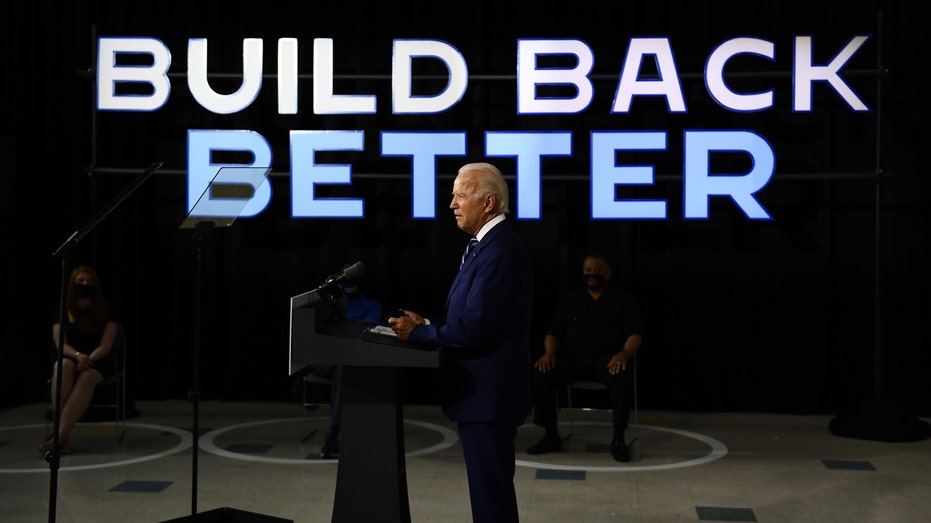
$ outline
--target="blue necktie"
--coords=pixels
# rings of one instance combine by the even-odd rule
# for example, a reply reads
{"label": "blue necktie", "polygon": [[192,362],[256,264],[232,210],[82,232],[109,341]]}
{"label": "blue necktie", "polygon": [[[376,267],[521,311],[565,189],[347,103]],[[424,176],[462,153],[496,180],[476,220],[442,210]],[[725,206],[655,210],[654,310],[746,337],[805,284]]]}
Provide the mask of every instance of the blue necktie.
{"label": "blue necktie", "polygon": [[460,271],[462,268],[467,258],[476,245],[478,244],[479,240],[474,237],[470,239],[462,256],[460,266]]}

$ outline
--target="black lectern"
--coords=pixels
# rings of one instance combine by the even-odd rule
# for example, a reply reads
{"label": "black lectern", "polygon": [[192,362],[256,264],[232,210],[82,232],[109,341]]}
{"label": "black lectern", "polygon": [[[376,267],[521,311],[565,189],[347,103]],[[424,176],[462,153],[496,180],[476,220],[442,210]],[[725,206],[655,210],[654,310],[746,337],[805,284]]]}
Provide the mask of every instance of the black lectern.
{"label": "black lectern", "polygon": [[315,307],[315,291],[291,298],[290,341],[290,374],[309,364],[342,365],[342,422],[337,480],[332,519],[332,523],[353,523],[368,521],[409,523],[410,515],[406,477],[403,423],[402,372],[403,367],[438,368],[442,355],[441,349],[418,347],[388,335],[374,332],[371,323],[332,317],[324,304]]}

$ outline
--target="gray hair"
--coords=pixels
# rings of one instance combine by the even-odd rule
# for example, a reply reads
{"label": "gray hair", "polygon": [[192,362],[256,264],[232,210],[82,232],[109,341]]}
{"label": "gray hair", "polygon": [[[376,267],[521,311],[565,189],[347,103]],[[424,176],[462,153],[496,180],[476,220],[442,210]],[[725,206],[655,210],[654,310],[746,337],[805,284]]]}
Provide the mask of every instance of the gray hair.
{"label": "gray hair", "polygon": [[509,213],[509,192],[507,184],[502,174],[498,168],[491,164],[482,162],[477,162],[464,165],[458,171],[459,174],[471,171],[480,173],[476,178],[477,186],[475,187],[476,193],[474,196],[480,197],[490,194],[495,195],[496,206],[495,210],[499,213]]}

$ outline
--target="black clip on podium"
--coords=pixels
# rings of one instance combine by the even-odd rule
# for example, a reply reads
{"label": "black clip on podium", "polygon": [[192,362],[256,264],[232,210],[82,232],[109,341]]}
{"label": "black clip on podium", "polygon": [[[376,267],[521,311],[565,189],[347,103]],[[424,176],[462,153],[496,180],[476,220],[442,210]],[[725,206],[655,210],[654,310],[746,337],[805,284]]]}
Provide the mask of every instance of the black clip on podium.
{"label": "black clip on podium", "polygon": [[293,521],[270,516],[224,507],[197,514],[198,463],[200,430],[199,425],[199,370],[201,330],[202,269],[204,257],[204,239],[215,227],[230,227],[239,216],[250,216],[261,211],[264,205],[254,213],[248,214],[248,204],[257,193],[271,190],[264,185],[271,168],[259,167],[223,167],[217,173],[194,204],[179,229],[194,229],[193,235],[195,254],[194,352],[192,386],[187,399],[193,403],[193,429],[191,515],[164,521],[166,523],[199,521],[209,523],[276,523]]}

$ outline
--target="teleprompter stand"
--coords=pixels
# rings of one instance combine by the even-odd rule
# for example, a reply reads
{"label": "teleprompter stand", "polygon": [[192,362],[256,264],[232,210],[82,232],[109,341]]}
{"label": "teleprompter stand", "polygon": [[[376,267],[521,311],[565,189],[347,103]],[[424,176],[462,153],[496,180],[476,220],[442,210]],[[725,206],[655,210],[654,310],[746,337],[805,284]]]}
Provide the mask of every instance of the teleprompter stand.
{"label": "teleprompter stand", "polygon": [[[132,193],[163,165],[160,161],[152,164],[141,173],[126,187],[103,208],[78,230],[73,233],[52,255],[61,257],[61,284],[59,318],[60,332],[57,350],[57,368],[61,369],[63,364],[64,338],[64,330],[66,310],[65,300],[71,249],[101,222]],[[52,450],[46,453],[45,458],[50,466],[50,484],[48,522],[56,521],[57,503],[58,473],[60,466],[59,439],[58,435],[60,427],[62,372],[58,372],[55,387],[56,391],[53,432],[53,445]]]}
{"label": "teleprompter stand", "polygon": [[194,332],[192,387],[187,396],[193,405],[192,429],[195,441],[192,451],[192,475],[191,514],[164,522],[245,523],[266,523],[291,522],[291,520],[224,507],[198,513],[197,503],[199,440],[200,435],[199,420],[199,403],[200,395],[199,374],[201,331],[202,272],[206,254],[204,244],[206,238],[216,227],[229,227],[238,217],[247,215],[248,204],[258,192],[269,189],[264,185],[270,168],[242,167],[224,167],[217,172],[197,201],[191,206],[191,210],[181,225],[180,229],[193,229],[193,236],[195,263]]}

